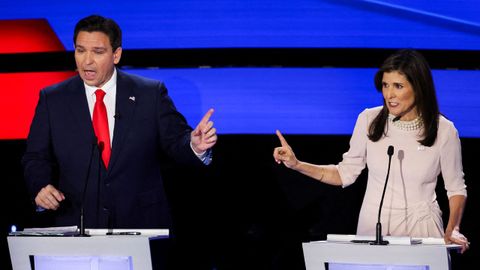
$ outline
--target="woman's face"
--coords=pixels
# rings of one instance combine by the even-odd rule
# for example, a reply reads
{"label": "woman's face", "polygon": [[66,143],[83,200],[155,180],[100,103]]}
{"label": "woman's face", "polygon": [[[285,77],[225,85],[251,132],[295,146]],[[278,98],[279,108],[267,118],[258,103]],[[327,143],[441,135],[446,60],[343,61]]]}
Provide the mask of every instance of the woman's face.
{"label": "woman's face", "polygon": [[415,94],[412,87],[410,83],[404,75],[396,71],[386,72],[383,74],[382,85],[382,93],[389,112],[391,114],[396,116],[400,116],[400,120],[406,121],[410,121],[415,119],[418,115],[415,104]]}

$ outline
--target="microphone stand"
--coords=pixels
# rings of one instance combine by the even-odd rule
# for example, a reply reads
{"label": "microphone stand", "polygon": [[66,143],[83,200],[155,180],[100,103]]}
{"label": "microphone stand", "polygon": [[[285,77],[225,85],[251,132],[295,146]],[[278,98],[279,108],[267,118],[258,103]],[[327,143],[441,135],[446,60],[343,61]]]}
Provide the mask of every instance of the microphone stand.
{"label": "microphone stand", "polygon": [[378,220],[376,226],[376,240],[372,242],[369,243],[372,245],[388,245],[389,243],[388,241],[384,240],[383,241],[382,232],[382,225],[380,221],[381,217],[381,212],[383,204],[385,194],[388,181],[389,177],[391,162],[392,156],[394,152],[394,148],[391,144],[388,148],[387,155],[388,153],[389,159],[387,173],[383,191],[380,203],[378,215]]}
{"label": "microphone stand", "polygon": [[103,162],[102,160],[102,156],[105,145],[104,147],[104,141],[100,141],[98,144],[99,156],[98,162],[97,179],[97,189],[96,208],[96,223],[98,226],[99,222],[99,214],[100,194],[100,183],[102,167]]}
{"label": "microphone stand", "polygon": [[85,202],[86,190],[88,185],[91,168],[95,147],[97,145],[96,140],[96,138],[94,138],[92,143],[91,152],[89,160],[87,172],[85,180],[83,192],[82,197],[80,212],[80,223],[79,234],[76,236],[85,237],[89,237],[90,235],[85,232],[84,213],[84,206]]}

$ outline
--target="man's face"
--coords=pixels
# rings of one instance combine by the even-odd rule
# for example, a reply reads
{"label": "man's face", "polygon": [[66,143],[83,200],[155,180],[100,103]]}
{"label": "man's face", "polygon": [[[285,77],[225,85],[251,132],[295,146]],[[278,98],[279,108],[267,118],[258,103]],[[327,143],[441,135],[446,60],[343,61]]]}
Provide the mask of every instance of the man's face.
{"label": "man's face", "polygon": [[75,47],[75,59],[77,68],[80,76],[87,85],[101,88],[111,77],[113,73],[115,64],[119,62],[121,57],[122,49],[121,47],[117,48],[114,53],[111,46],[110,41],[108,36],[102,32],[92,32],[80,31],[77,36]]}

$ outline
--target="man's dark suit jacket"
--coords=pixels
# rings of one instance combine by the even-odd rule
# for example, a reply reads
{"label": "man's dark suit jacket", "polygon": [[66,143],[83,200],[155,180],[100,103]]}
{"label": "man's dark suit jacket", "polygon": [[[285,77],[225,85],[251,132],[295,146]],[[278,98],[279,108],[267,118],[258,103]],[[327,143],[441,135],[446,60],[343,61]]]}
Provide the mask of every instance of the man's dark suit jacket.
{"label": "man's dark suit jacket", "polygon": [[42,90],[28,137],[26,153],[23,158],[24,174],[32,199],[46,184],[52,184],[65,194],[66,199],[55,213],[55,226],[79,225],[80,208],[83,200],[86,228],[164,228],[170,226],[170,217],[161,174],[161,157],[166,155],[177,162],[189,164],[202,164],[190,147],[190,133],[192,129],[188,126],[185,119],[176,109],[163,83],[133,75],[117,70],[117,89],[114,132],[111,158],[107,171],[99,161],[99,150],[97,146],[83,82],[78,75]]}

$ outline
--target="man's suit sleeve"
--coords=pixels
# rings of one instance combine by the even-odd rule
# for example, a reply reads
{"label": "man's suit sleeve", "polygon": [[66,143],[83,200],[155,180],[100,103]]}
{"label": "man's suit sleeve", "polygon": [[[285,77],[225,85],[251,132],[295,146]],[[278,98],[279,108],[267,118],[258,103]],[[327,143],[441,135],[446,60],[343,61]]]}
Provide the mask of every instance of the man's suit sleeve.
{"label": "man's suit sleeve", "polygon": [[40,96],[30,128],[30,130],[27,141],[27,146],[26,151],[22,159],[22,163],[24,170],[24,177],[30,194],[34,199],[39,190],[52,182],[53,173],[55,165],[52,150],[49,117],[47,102],[47,97],[44,90],[40,92]]}
{"label": "man's suit sleeve", "polygon": [[171,98],[169,97],[167,89],[163,83],[159,83],[159,94],[157,97],[157,121],[160,137],[160,142],[164,151],[166,151],[168,155],[178,162],[199,165],[203,164],[201,160],[194,153],[190,146],[190,141],[192,128],[188,125],[186,120],[182,114],[178,112]]}

